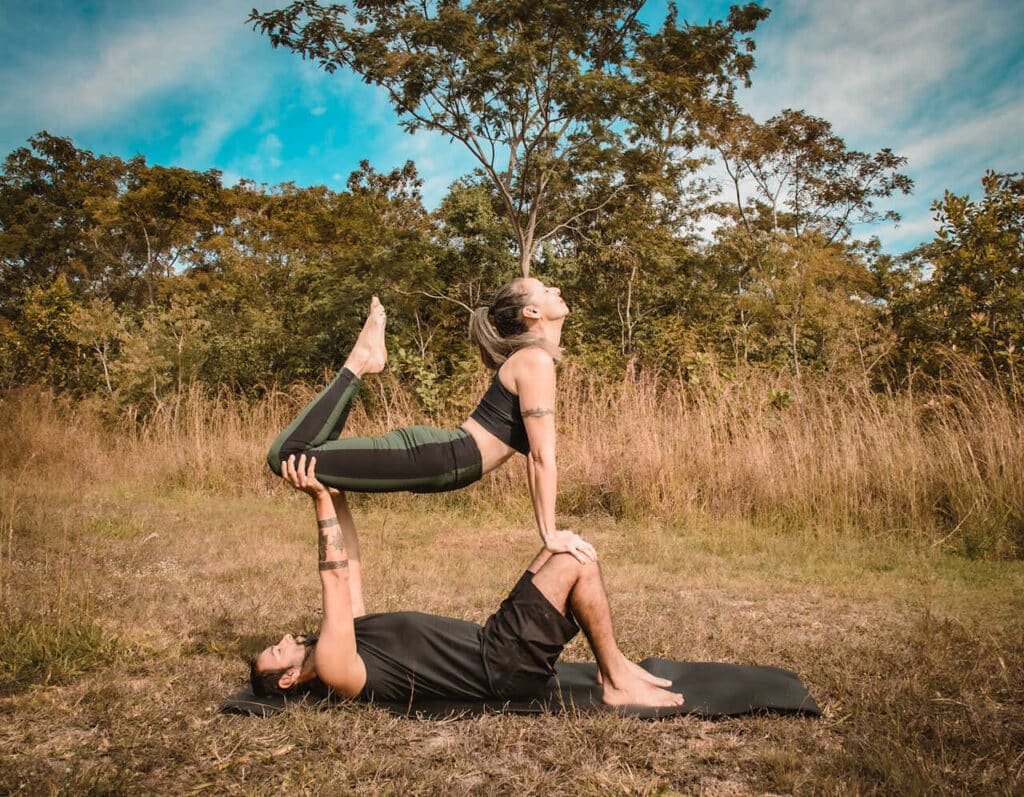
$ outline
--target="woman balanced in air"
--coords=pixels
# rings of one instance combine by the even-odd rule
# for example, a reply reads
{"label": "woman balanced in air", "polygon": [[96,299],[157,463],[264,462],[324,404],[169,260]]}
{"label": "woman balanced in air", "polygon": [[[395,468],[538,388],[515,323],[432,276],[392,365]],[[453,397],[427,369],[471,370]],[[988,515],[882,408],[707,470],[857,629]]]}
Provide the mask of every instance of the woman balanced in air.
{"label": "woman balanced in air", "polygon": [[593,547],[573,532],[556,529],[555,512],[557,481],[555,418],[556,394],[555,358],[559,355],[562,325],[569,311],[558,290],[532,278],[521,278],[501,287],[490,307],[476,309],[470,319],[470,336],[480,349],[484,364],[496,370],[492,383],[469,418],[457,429],[448,431],[426,426],[403,427],[378,438],[338,438],[364,375],[381,372],[387,361],[385,338],[386,312],[377,297],[373,297],[368,318],[340,373],[275,440],[268,454],[268,463],[277,475],[282,475],[282,462],[293,456],[315,457],[316,476],[323,484],[340,490],[366,492],[442,492],[463,488],[507,462],[516,452],[526,455],[526,476],[539,532],[547,551],[572,553],[583,563],[597,558]]}

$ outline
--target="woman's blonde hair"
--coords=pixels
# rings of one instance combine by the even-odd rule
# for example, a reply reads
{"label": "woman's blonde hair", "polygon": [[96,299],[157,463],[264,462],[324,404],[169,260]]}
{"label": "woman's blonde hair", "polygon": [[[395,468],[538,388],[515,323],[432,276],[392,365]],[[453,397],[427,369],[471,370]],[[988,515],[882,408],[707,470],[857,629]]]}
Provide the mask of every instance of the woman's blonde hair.
{"label": "woman's blonde hair", "polygon": [[562,351],[552,351],[553,347],[542,337],[530,332],[521,311],[529,304],[530,291],[524,285],[524,280],[516,279],[499,288],[490,307],[479,307],[471,313],[469,324],[469,334],[472,341],[479,347],[484,364],[492,369],[497,369],[516,351],[531,345],[540,345],[551,353],[558,361]]}

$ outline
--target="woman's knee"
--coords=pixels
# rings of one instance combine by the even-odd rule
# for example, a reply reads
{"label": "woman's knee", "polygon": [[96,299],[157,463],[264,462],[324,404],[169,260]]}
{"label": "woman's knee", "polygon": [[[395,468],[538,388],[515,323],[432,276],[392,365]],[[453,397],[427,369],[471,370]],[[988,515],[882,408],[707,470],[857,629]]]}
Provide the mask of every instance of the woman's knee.
{"label": "woman's knee", "polygon": [[282,462],[283,458],[280,450],[275,447],[268,452],[266,459],[269,467],[274,474],[278,476],[282,476]]}
{"label": "woman's knee", "polygon": [[290,456],[295,456],[297,461],[302,454],[307,454],[311,450],[306,444],[290,439],[276,441],[269,450],[267,456],[267,461],[270,468],[276,475],[281,476],[283,464]]}

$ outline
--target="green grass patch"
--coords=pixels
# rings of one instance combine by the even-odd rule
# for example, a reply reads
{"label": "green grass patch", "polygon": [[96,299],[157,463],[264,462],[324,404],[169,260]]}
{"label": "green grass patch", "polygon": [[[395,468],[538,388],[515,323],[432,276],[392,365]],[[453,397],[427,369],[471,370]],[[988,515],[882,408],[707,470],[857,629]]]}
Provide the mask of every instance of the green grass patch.
{"label": "green grass patch", "polygon": [[92,521],[89,526],[90,534],[106,539],[121,540],[133,540],[139,537],[143,530],[136,524],[123,518],[101,517]]}
{"label": "green grass patch", "polygon": [[18,617],[0,619],[0,648],[5,652],[0,661],[0,695],[14,694],[33,687],[64,683],[81,674],[104,665],[113,656],[121,652],[121,644],[94,623],[57,622],[41,617]]}

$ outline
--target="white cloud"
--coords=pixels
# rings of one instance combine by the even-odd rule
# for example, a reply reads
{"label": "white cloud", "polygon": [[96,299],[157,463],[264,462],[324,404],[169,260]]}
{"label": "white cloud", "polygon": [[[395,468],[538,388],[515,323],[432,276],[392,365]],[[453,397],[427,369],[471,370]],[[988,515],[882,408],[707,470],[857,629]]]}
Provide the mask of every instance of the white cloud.
{"label": "white cloud", "polygon": [[764,120],[785,108],[797,108],[827,119],[852,148],[871,151],[885,146],[908,158],[906,170],[916,182],[915,195],[878,203],[901,211],[906,219],[899,228],[881,224],[857,230],[858,235],[877,234],[885,241],[911,242],[929,238],[935,227],[928,206],[947,188],[958,192],[975,191],[985,169],[1016,170],[1024,158],[1019,119],[1024,118],[1024,74],[1007,74],[1007,64],[1020,73],[1019,58],[1006,57],[1020,51],[1019,32],[1024,26],[1024,4],[989,0],[965,3],[948,0],[864,0],[854,3],[789,0],[778,5],[756,34],[758,66],[751,89],[740,92],[740,104],[757,119]]}
{"label": "white cloud", "polygon": [[0,106],[0,113],[40,119],[47,125],[62,129],[77,129],[109,124],[147,100],[167,91],[211,81],[224,62],[233,34],[245,31],[237,4],[216,6],[187,6],[175,15],[161,14],[132,19],[87,47],[78,42],[69,53],[39,51],[35,58],[22,61],[17,67],[5,71],[4,80],[10,88]]}
{"label": "white cloud", "polygon": [[981,115],[962,118],[955,124],[934,129],[929,126],[919,125],[902,150],[912,165],[928,167],[943,162],[970,161],[972,169],[986,161],[992,161],[991,166],[1005,169],[1020,168],[1021,163],[1011,164],[1013,152],[1020,153],[1021,124],[1024,119],[1024,97],[1019,97],[1016,101],[1009,104],[988,109]]}
{"label": "white cloud", "polygon": [[[425,207],[432,208],[438,207],[454,181],[469,172],[479,164],[461,143],[449,141],[448,137],[436,131],[419,131],[413,136],[396,129],[386,154],[376,166],[381,169],[398,167],[407,160],[413,160],[423,181],[422,194]],[[390,161],[390,165],[384,166],[384,160]]]}
{"label": "white cloud", "polygon": [[261,141],[259,145],[258,154],[261,159],[272,168],[278,168],[282,163],[281,156],[283,148],[283,144],[280,138],[276,135],[272,133],[265,136]]}
{"label": "white cloud", "polygon": [[993,1],[942,5],[931,0],[862,0],[856,3],[823,3],[816,0],[792,0],[780,6],[758,37],[758,65],[754,88],[745,94],[745,104],[762,119],[786,107],[797,107],[830,120],[842,135],[875,138],[880,130],[912,116],[926,92],[942,89],[942,84],[963,72],[979,57],[979,42],[992,41],[992,20],[1003,16]]}

